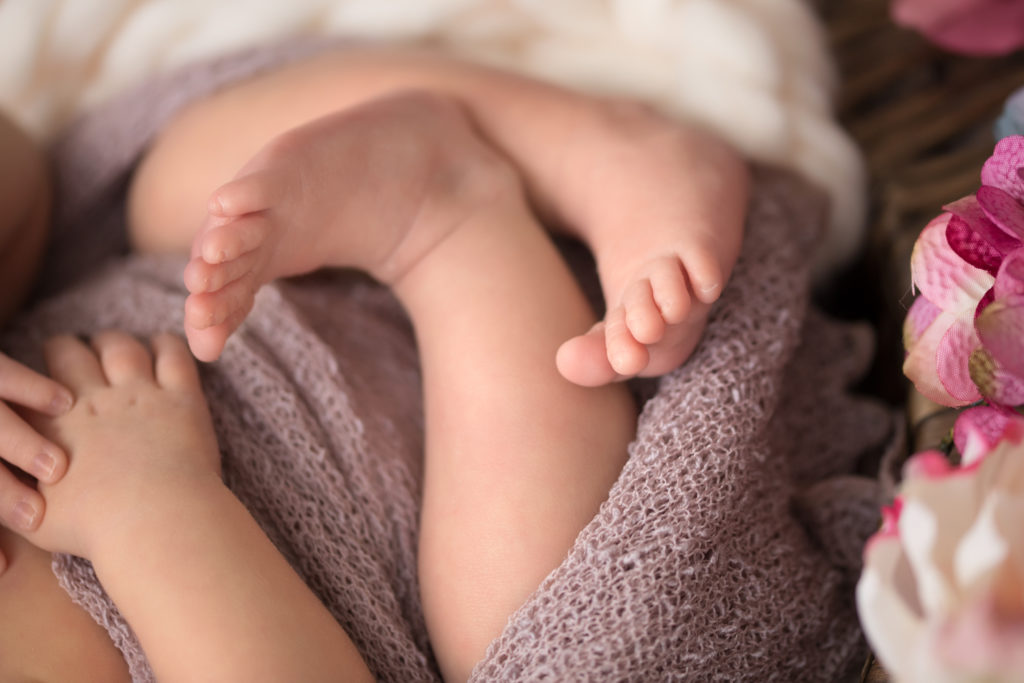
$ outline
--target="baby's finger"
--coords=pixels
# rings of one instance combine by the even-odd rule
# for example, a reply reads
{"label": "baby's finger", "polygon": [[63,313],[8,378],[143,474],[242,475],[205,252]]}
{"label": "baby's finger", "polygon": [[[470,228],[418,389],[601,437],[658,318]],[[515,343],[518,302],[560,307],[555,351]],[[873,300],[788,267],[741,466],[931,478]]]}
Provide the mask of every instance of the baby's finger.
{"label": "baby's finger", "polygon": [[111,330],[101,332],[93,336],[91,341],[105,376],[112,385],[118,385],[141,382],[152,383],[154,379],[153,366],[153,359],[147,348],[139,341],[127,333]]}
{"label": "baby's finger", "polygon": [[[68,459],[63,450],[46,439],[31,427],[6,405],[0,403],[0,459],[14,465],[42,481],[48,483],[55,483],[61,478],[67,469]],[[0,464],[0,469],[7,469]]]}
{"label": "baby's finger", "polygon": [[104,386],[108,384],[96,353],[82,341],[70,335],[62,335],[48,339],[44,345],[44,357],[51,376],[76,394],[80,394],[91,387]]}
{"label": "baby's finger", "polygon": [[40,412],[56,416],[67,412],[73,403],[73,396],[68,390],[53,380],[40,374],[0,353],[0,398]]}
{"label": "baby's finger", "polygon": [[41,495],[36,491],[16,477],[6,468],[0,466],[0,522],[6,527],[20,533],[32,532],[38,527],[43,515],[45,503]]}
{"label": "baby's finger", "polygon": [[152,346],[155,358],[155,374],[158,385],[165,388],[186,391],[200,391],[200,382],[197,367],[185,341],[176,335],[169,333],[162,333],[152,338]]}

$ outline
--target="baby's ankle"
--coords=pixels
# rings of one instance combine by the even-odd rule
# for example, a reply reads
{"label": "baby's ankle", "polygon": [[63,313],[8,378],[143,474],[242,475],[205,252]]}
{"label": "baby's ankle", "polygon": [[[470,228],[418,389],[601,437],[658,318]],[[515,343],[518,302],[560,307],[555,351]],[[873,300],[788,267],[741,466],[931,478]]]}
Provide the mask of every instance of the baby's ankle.
{"label": "baby's ankle", "polygon": [[502,212],[525,210],[525,197],[520,177],[512,165],[478,135],[464,110],[455,100],[441,95],[416,92],[403,96],[422,113],[422,133],[431,140],[430,152],[434,157],[418,211],[404,236],[381,264],[371,270],[371,274],[387,284],[395,284],[434,245],[448,234],[476,217],[495,218]]}

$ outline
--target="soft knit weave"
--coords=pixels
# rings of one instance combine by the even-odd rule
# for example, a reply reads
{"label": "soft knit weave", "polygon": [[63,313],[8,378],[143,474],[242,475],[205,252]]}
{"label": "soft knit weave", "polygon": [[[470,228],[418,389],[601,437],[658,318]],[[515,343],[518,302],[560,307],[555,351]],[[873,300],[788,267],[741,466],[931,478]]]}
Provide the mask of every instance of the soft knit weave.
{"label": "soft knit weave", "polygon": [[[513,616],[472,674],[475,681],[600,680],[837,680],[855,669],[864,651],[851,599],[861,544],[876,525],[877,485],[852,473],[859,459],[894,438],[894,421],[885,407],[850,395],[845,387],[864,370],[872,343],[867,329],[828,321],[808,307],[808,259],[824,215],[820,197],[788,175],[757,171],[745,244],[732,279],[715,308],[704,340],[688,364],[664,377],[644,406],[628,462],[596,517],[582,530],[563,562]],[[264,287],[249,318],[228,344],[221,361],[203,368],[204,385],[221,443],[225,480],[354,640],[375,675],[389,682],[439,679],[430,651],[414,574],[423,440],[418,364],[410,325],[390,293],[361,277],[337,273]],[[109,251],[123,225],[124,181],[149,138],[174,108],[214,86],[275,61],[249,58],[199,68],[125,97],[81,123],[57,149],[61,207],[56,264],[69,264],[91,243]],[[180,284],[181,262],[136,257],[114,262],[98,275],[49,299],[16,323],[4,337],[4,350],[38,367],[40,340],[56,332],[87,333],[116,326],[141,335],[181,328],[184,291]],[[67,592],[103,625],[125,655],[135,681],[153,680],[139,645],[83,560],[60,555],[53,567]],[[98,250],[81,269],[95,269]],[[69,274],[54,265],[50,278]]]}

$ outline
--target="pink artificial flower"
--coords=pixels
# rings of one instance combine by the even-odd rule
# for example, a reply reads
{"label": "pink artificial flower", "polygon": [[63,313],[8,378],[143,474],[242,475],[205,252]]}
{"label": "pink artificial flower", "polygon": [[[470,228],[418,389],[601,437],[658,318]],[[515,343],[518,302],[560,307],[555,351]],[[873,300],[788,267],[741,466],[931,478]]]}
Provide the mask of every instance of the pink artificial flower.
{"label": "pink artificial flower", "polygon": [[958,416],[953,428],[953,441],[961,457],[961,468],[972,467],[995,449],[1004,438],[1013,437],[1016,430],[1020,429],[1021,419],[1013,413],[988,406],[977,406],[964,411]]}
{"label": "pink artificial flower", "polygon": [[957,422],[956,431],[974,454],[969,465],[951,466],[939,452],[918,453],[907,462],[896,505],[883,511],[884,525],[865,547],[864,568],[857,586],[857,608],[866,635],[877,656],[896,680],[940,682],[967,681],[1020,681],[1024,663],[1024,576],[1019,559],[1024,556],[1024,539],[1019,526],[1024,510],[1024,419],[1013,412],[987,407],[967,410]]}
{"label": "pink artificial flower", "polygon": [[973,325],[975,312],[981,299],[992,286],[994,279],[989,273],[966,262],[950,246],[946,237],[947,227],[953,217],[949,214],[943,214],[930,222],[918,237],[911,256],[912,281],[921,294],[911,307],[904,323],[904,344],[907,354],[903,367],[904,373],[924,396],[938,403],[949,406],[967,405],[980,399],[981,395],[970,376],[969,359],[980,344]]}
{"label": "pink artificial flower", "polygon": [[919,236],[911,258],[912,280],[922,293],[910,310],[904,325],[904,341],[908,354],[903,370],[925,396],[947,406],[965,405],[983,397],[993,403],[1012,406],[1024,404],[1024,136],[1010,136],[1000,141],[982,171],[982,186],[976,194],[946,206],[947,213],[933,220]]}
{"label": "pink artificial flower", "polygon": [[997,55],[1006,54],[1024,45],[1024,3],[1019,0],[894,0],[891,11],[894,20],[898,23],[916,30],[944,49],[971,55]]}

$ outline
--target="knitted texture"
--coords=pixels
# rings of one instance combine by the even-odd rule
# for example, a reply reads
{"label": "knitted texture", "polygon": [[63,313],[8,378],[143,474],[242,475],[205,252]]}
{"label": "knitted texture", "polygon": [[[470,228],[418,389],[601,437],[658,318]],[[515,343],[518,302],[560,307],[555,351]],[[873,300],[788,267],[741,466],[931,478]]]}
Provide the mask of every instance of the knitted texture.
{"label": "knitted texture", "polygon": [[[472,674],[475,681],[600,680],[837,680],[854,670],[865,652],[851,599],[861,545],[876,525],[877,484],[853,474],[857,462],[898,436],[889,411],[851,395],[846,388],[865,368],[872,342],[864,328],[829,321],[808,308],[808,257],[823,221],[821,197],[787,174],[757,171],[746,238],[733,278],[713,310],[706,336],[688,364],[664,377],[642,410],[627,464],[596,517],[582,530],[563,562],[514,614]],[[437,680],[418,597],[415,554],[422,469],[423,424],[416,350],[409,322],[389,293],[358,275],[333,274],[276,284],[260,290],[254,310],[217,363],[203,367],[203,380],[221,446],[226,482],[354,640],[375,675],[385,681]],[[75,127],[56,151],[62,203],[54,264],[89,241],[110,249],[123,229],[124,179],[155,129],[152,117],[169,115],[161,95],[181,103],[210,89],[202,70],[185,79],[128,96]],[[4,335],[4,350],[38,368],[42,338],[57,331],[86,334],[113,326],[142,335],[182,328],[181,262],[134,257],[114,260],[97,275],[41,303]],[[99,587],[87,561],[57,556],[53,568],[66,591],[104,626],[125,656],[136,682],[153,678],[131,630]],[[50,269],[51,277],[67,279],[64,270]],[[106,153],[91,156],[103,139]]]}

